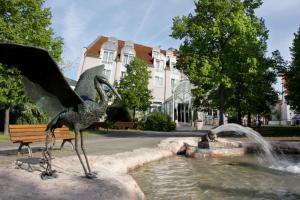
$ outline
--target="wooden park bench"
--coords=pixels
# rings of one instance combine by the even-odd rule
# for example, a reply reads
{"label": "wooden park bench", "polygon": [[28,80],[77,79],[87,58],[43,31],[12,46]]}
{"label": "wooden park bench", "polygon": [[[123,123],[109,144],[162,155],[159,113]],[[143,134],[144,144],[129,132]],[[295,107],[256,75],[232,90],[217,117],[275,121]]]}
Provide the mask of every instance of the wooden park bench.
{"label": "wooden park bench", "polygon": [[133,122],[124,122],[118,121],[116,122],[112,125],[120,129],[133,129],[135,125],[135,123]]}
{"label": "wooden park bench", "polygon": [[108,132],[108,130],[110,127],[120,129],[134,129],[135,125],[135,123],[133,122],[126,122],[118,121],[110,125],[105,122],[96,122],[92,124],[89,128],[96,129],[101,128],[99,127],[106,129]]}
{"label": "wooden park bench", "polygon": [[[38,142],[45,142],[46,138],[45,130],[47,125],[43,124],[37,124],[33,125],[9,125],[9,129],[10,139],[13,143],[20,143],[20,145],[18,149],[18,154],[20,153],[23,146],[27,146],[28,152],[30,157],[32,157],[32,150],[30,146],[31,143]],[[57,128],[55,129],[53,137],[50,137],[50,140],[53,141],[62,140],[61,144],[60,149],[64,146],[65,142],[70,142],[72,146],[73,150],[74,148],[72,141],[75,137],[69,133],[69,128],[65,127],[61,127],[63,128]]]}

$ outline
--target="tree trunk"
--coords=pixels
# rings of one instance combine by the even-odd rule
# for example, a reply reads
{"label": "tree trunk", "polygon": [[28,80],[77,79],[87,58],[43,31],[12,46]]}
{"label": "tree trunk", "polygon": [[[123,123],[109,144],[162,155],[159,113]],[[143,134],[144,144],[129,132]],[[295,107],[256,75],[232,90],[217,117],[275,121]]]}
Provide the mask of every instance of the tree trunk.
{"label": "tree trunk", "polygon": [[135,115],[136,109],[137,108],[133,107],[133,117],[132,122],[136,121],[135,120]]}
{"label": "tree trunk", "polygon": [[8,134],[9,119],[10,108],[6,108],[8,109],[5,109],[5,113],[4,126],[4,134]]}
{"label": "tree trunk", "polygon": [[224,87],[222,83],[219,88],[220,103],[219,114],[219,125],[223,125],[224,123],[224,102],[225,104],[224,99],[225,99],[224,94]]}
{"label": "tree trunk", "polygon": [[247,114],[247,126],[250,127],[251,127],[251,115],[249,111]]}
{"label": "tree trunk", "polygon": [[237,113],[237,123],[241,125],[242,125],[242,117],[241,110],[242,109],[238,108]]}
{"label": "tree trunk", "polygon": [[258,123],[257,124],[257,128],[261,128],[262,122],[260,119],[262,118],[260,117],[262,116],[258,115],[258,120],[257,118]]}

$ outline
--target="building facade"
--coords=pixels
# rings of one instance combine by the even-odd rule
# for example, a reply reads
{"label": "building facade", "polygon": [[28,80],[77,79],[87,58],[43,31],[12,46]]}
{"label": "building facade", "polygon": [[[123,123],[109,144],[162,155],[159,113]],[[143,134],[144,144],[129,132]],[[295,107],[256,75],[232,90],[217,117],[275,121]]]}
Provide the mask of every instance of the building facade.
{"label": "building facade", "polygon": [[108,79],[111,84],[118,82],[126,75],[126,66],[135,57],[145,61],[149,65],[149,69],[151,73],[151,78],[148,87],[151,90],[153,99],[149,112],[160,111],[165,112],[173,119],[183,123],[189,123],[193,120],[191,86],[185,75],[175,68],[177,51],[171,48],[167,50],[163,50],[159,48],[150,47],[128,41],[119,40],[113,37],[100,36],[87,47],[83,49],[78,73],[78,77],[86,70],[95,66],[104,65],[104,74]]}

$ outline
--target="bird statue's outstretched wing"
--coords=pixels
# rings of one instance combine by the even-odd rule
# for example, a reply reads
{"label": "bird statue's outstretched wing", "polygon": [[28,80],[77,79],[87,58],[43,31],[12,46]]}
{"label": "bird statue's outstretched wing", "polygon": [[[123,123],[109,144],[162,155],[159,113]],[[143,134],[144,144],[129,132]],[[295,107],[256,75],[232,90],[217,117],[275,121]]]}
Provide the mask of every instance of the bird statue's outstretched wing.
{"label": "bird statue's outstretched wing", "polygon": [[0,44],[0,63],[17,67],[22,75],[22,81],[26,95],[40,107],[45,112],[52,118],[64,110],[72,108],[76,110],[78,104],[83,103],[83,101],[70,87],[64,78],[56,63],[55,62],[46,50],[38,48],[15,44]]}
{"label": "bird statue's outstretched wing", "polygon": [[96,92],[94,83],[94,79],[96,75],[102,75],[104,78],[104,65],[100,65],[89,69],[85,71],[81,74],[79,79],[77,83],[75,88],[75,92],[79,95],[81,99],[85,100],[89,100],[94,101],[96,97],[97,92]]}

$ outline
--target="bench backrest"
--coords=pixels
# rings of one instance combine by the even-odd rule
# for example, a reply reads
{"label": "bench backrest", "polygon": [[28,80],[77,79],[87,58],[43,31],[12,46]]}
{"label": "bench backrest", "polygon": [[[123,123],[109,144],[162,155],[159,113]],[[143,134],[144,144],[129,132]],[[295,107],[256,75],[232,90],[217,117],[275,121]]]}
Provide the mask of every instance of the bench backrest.
{"label": "bench backrest", "polygon": [[[39,140],[45,140],[45,132],[47,125],[43,124],[36,124],[32,125],[9,125],[9,132],[11,141],[15,141],[30,140],[34,141]],[[64,126],[65,127],[60,128],[56,128],[54,132],[55,138],[56,139],[64,139],[62,138],[70,137],[69,130],[69,128]]]}
{"label": "bench backrest", "polygon": [[119,128],[124,129],[129,128],[133,128],[135,124],[134,122],[124,122],[118,121],[113,124],[113,125]]}

